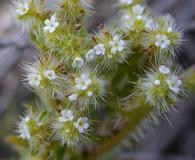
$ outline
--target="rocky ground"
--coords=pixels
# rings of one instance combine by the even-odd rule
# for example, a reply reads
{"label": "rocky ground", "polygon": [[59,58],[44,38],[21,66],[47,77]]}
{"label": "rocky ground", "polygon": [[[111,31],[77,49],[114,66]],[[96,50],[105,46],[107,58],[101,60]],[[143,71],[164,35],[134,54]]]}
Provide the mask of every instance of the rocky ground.
{"label": "rocky ground", "polygon": [[[33,99],[33,95],[22,85],[20,79],[22,72],[20,65],[25,61],[30,61],[37,55],[37,51],[31,44],[28,39],[28,36],[18,26],[11,12],[10,6],[10,2],[1,0],[0,3],[0,159],[5,159],[10,157],[13,153],[10,147],[4,142],[3,137],[7,134],[12,132],[15,124],[19,117],[19,114],[23,111],[22,104]],[[148,134],[145,138],[138,146],[138,152],[132,153],[131,156],[146,160],[158,160],[167,158],[167,160],[186,160],[189,158],[195,159],[195,115],[195,102],[194,100],[195,96],[193,96],[182,103],[178,104],[178,108],[181,108],[179,113],[170,113],[169,117],[173,127],[166,121],[159,126],[155,128],[153,132]],[[182,47],[183,51],[180,55],[178,61],[182,64],[185,69],[195,64],[195,4],[195,0],[148,0],[148,3],[156,15],[170,12],[175,17],[177,21],[185,30],[185,35],[186,41]],[[103,3],[109,4],[109,0],[97,0],[96,5],[101,12],[97,16],[97,20],[103,21],[113,14],[113,12],[108,12],[108,7]],[[128,159],[129,153],[120,154],[118,159]]]}

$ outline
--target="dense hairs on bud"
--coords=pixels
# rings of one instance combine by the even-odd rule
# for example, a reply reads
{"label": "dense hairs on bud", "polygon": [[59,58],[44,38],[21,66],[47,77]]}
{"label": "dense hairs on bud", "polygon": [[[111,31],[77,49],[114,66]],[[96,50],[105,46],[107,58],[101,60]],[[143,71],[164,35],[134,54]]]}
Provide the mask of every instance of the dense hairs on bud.
{"label": "dense hairs on bud", "polygon": [[65,144],[71,147],[75,147],[76,146],[82,142],[83,143],[87,141],[88,140],[90,123],[87,117],[81,117],[79,116],[79,112],[76,112],[68,109],[64,109],[63,111],[62,109],[60,114],[54,122],[52,122],[52,126],[51,127],[53,131],[54,136],[54,140],[61,141],[59,142],[63,145]]}
{"label": "dense hairs on bud", "polygon": [[89,70],[85,70],[80,73],[73,76],[72,78],[70,77],[68,82],[69,82],[66,94],[68,98],[69,103],[74,104],[73,106],[74,106],[78,109],[83,111],[87,109],[88,110],[90,109],[89,106],[93,106],[96,108],[100,106],[102,100],[103,102],[106,93],[105,88],[106,84],[105,80],[100,77],[98,77],[98,74]]}
{"label": "dense hairs on bud", "polygon": [[53,96],[55,94],[61,95],[62,91],[61,91],[63,87],[61,87],[63,82],[66,78],[66,76],[62,74],[60,69],[59,66],[59,65],[54,57],[48,57],[48,59],[42,58],[40,60],[36,59],[33,62],[29,63],[24,63],[22,67],[24,68],[25,72],[23,75],[23,81],[24,85],[41,95],[41,94],[46,93],[48,94],[46,95],[50,97]]}
{"label": "dense hairs on bud", "polygon": [[[176,57],[176,54],[175,49],[177,51],[179,48],[183,40],[183,34],[182,32],[177,26],[174,19],[169,16],[163,16],[165,17],[160,17],[155,20],[153,20],[151,19],[148,23],[148,27],[146,29],[145,35],[142,43],[144,48],[150,48],[150,49],[153,53],[154,54],[162,54],[174,57]],[[151,24],[149,24],[150,21]]]}
{"label": "dense hairs on bud", "polygon": [[40,141],[46,141],[47,138],[49,134],[48,129],[48,119],[49,113],[45,110],[43,109],[36,112],[29,108],[32,111],[30,111],[23,116],[18,124],[17,130],[18,136],[27,141],[30,147],[32,147],[40,145]]}
{"label": "dense hairs on bud", "polygon": [[140,4],[136,4],[127,9],[121,10],[120,14],[118,15],[120,16],[119,27],[126,33],[133,34],[133,32],[137,32],[135,33],[137,34],[142,31],[145,27],[146,20],[148,19],[149,12],[148,12],[146,7]]}
{"label": "dense hairs on bud", "polygon": [[127,58],[128,58],[131,53],[131,44],[126,37],[126,36],[119,32],[113,29],[113,30],[108,27],[105,27],[105,28],[96,33],[93,38],[95,42],[93,47],[86,53],[85,57],[88,63],[91,64],[95,65],[101,69],[114,70],[116,70],[119,63],[125,63]]}
{"label": "dense hairs on bud", "polygon": [[165,65],[161,65],[150,71],[146,71],[146,73],[145,77],[141,78],[139,82],[138,83],[138,89],[140,90],[140,94],[141,94],[146,97],[146,101],[152,106],[159,111],[169,111],[169,109],[173,107],[173,106],[179,99],[184,92],[183,90],[182,83],[178,76],[178,70],[174,70],[173,72],[170,68]]}

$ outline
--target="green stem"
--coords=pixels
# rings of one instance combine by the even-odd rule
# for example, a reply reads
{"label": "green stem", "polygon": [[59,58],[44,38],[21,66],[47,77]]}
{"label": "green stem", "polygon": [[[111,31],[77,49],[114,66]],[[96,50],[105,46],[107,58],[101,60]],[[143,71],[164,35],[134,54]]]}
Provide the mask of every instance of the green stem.
{"label": "green stem", "polygon": [[143,106],[135,109],[128,113],[129,117],[127,121],[124,125],[123,128],[125,128],[110,138],[108,136],[107,140],[104,141],[99,148],[98,148],[92,153],[91,154],[88,158],[89,160],[94,159],[94,160],[99,158],[108,151],[115,146],[130,133],[130,131],[135,129],[138,123],[139,124],[142,120],[142,119],[146,118],[146,117],[151,111],[151,107],[147,106]]}

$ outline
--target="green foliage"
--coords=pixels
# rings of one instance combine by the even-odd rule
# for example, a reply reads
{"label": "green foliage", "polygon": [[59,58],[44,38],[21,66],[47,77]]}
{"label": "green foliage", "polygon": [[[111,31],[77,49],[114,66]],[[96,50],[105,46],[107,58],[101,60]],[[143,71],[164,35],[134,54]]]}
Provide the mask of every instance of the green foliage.
{"label": "green foliage", "polygon": [[18,134],[19,138],[12,136],[8,138],[9,142],[17,146],[26,145],[19,150],[24,159],[42,160],[83,159],[97,159],[109,151],[115,146],[121,147],[121,140],[125,139],[130,142],[135,142],[135,137],[139,137],[140,132],[145,129],[150,130],[149,123],[157,120],[160,115],[166,114],[180,98],[184,96],[188,87],[192,84],[194,75],[193,71],[186,76],[178,68],[174,61],[177,51],[182,40],[182,33],[178,30],[174,20],[171,16],[153,17],[148,8],[141,5],[139,1],[122,0],[116,3],[119,9],[118,18],[106,25],[102,25],[93,34],[89,34],[83,23],[83,19],[87,16],[93,15],[95,9],[85,2],[77,0],[59,0],[52,10],[48,10],[44,0],[28,0],[20,2],[16,2],[16,13],[18,20],[29,32],[30,38],[40,52],[40,56],[32,62],[24,64],[23,68],[26,72],[23,79],[25,85],[39,96],[39,103],[36,105],[29,106],[25,115],[18,124]]}

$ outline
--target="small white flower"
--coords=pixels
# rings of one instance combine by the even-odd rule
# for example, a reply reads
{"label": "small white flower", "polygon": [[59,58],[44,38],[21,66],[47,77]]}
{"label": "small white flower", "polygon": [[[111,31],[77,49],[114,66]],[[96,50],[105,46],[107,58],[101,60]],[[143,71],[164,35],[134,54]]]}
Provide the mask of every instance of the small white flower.
{"label": "small white flower", "polygon": [[96,44],[98,45],[94,46],[94,50],[97,56],[98,55],[104,55],[105,53],[105,48],[103,44]]}
{"label": "small white flower", "polygon": [[75,68],[81,68],[84,64],[84,60],[80,57],[76,57],[73,62],[72,66]]}
{"label": "small white flower", "polygon": [[130,4],[134,3],[133,2],[133,0],[121,0],[121,3]]}
{"label": "small white flower", "polygon": [[90,90],[87,94],[88,97],[92,97],[93,96],[93,92],[91,91]]}
{"label": "small white flower", "polygon": [[167,74],[171,73],[170,72],[170,68],[164,65],[161,65],[159,68],[160,73]]}
{"label": "small white flower", "polygon": [[122,21],[122,25],[124,25],[124,27],[128,29],[132,28],[132,22],[133,24],[132,19],[130,16],[131,15],[125,14],[124,16],[123,14]]}
{"label": "small white flower", "polygon": [[119,35],[115,35],[117,36],[114,36],[112,41],[109,42],[109,46],[113,48],[111,48],[111,53],[114,54],[116,54],[118,52],[122,52],[124,49],[125,43],[126,42],[122,40]]}
{"label": "small white flower", "polygon": [[42,79],[42,78],[39,72],[34,72],[35,73],[31,73],[29,76],[28,74],[28,81],[29,85],[31,85],[33,87],[38,87],[39,86]]}
{"label": "small white flower", "polygon": [[157,36],[156,34],[156,40],[155,44],[156,46],[162,48],[160,49],[165,49],[166,47],[170,45],[170,41],[166,35],[162,34],[158,34]]}
{"label": "small white flower", "polygon": [[30,139],[30,134],[28,125],[28,121],[31,119],[29,117],[25,117],[21,123],[19,127],[19,133],[21,138],[26,139]]}
{"label": "small white flower", "polygon": [[92,82],[90,78],[85,74],[82,74],[81,77],[78,77],[75,79],[76,87],[78,90],[86,90],[88,87]]}
{"label": "small white flower", "polygon": [[45,71],[44,72],[44,76],[50,80],[52,80],[56,79],[57,76],[56,75],[54,70],[47,70]]}
{"label": "small white flower", "polygon": [[174,93],[178,94],[180,91],[180,86],[182,85],[182,81],[176,76],[174,75],[169,79],[167,80],[167,84],[168,84],[170,91],[171,89]]}
{"label": "small white flower", "polygon": [[160,80],[155,80],[154,83],[155,85],[159,86],[161,84]]}
{"label": "small white flower", "polygon": [[49,33],[53,33],[59,25],[59,22],[56,21],[56,14],[52,15],[50,19],[46,19],[44,23],[45,25],[46,26],[42,29],[45,31],[49,31]]}
{"label": "small white flower", "polygon": [[63,122],[72,121],[74,119],[74,115],[72,111],[70,110],[63,110],[62,109],[61,114],[63,116],[59,117],[59,122]]}
{"label": "small white flower", "polygon": [[79,133],[84,133],[86,129],[88,129],[89,126],[88,119],[87,117],[81,117],[76,121],[78,122],[74,123],[75,128],[78,129]]}
{"label": "small white flower", "polygon": [[143,18],[143,16],[141,15],[137,15],[136,18],[138,20],[142,20]]}
{"label": "small white flower", "polygon": [[27,125],[22,125],[24,126],[20,128],[20,137],[24,139],[30,139],[30,135],[29,130]]}
{"label": "small white flower", "polygon": [[170,33],[174,30],[170,27],[167,29],[168,33]]}
{"label": "small white flower", "polygon": [[154,21],[155,20],[150,19],[146,21],[145,26],[147,29],[155,29],[157,26]]}
{"label": "small white flower", "polygon": [[17,4],[16,8],[16,12],[17,14],[22,16],[23,15],[27,13],[29,9],[29,4],[26,2],[19,2],[21,3]]}
{"label": "small white flower", "polygon": [[90,49],[85,56],[86,60],[89,61],[93,60],[95,58],[96,54],[95,50],[94,49]]}
{"label": "small white flower", "polygon": [[69,98],[69,102],[70,101],[73,102],[71,101],[76,101],[78,97],[78,94],[73,94],[68,97]]}
{"label": "small white flower", "polygon": [[143,11],[144,11],[144,7],[142,5],[138,4],[136,6],[135,4],[132,8],[134,14],[137,15],[142,15]]}

